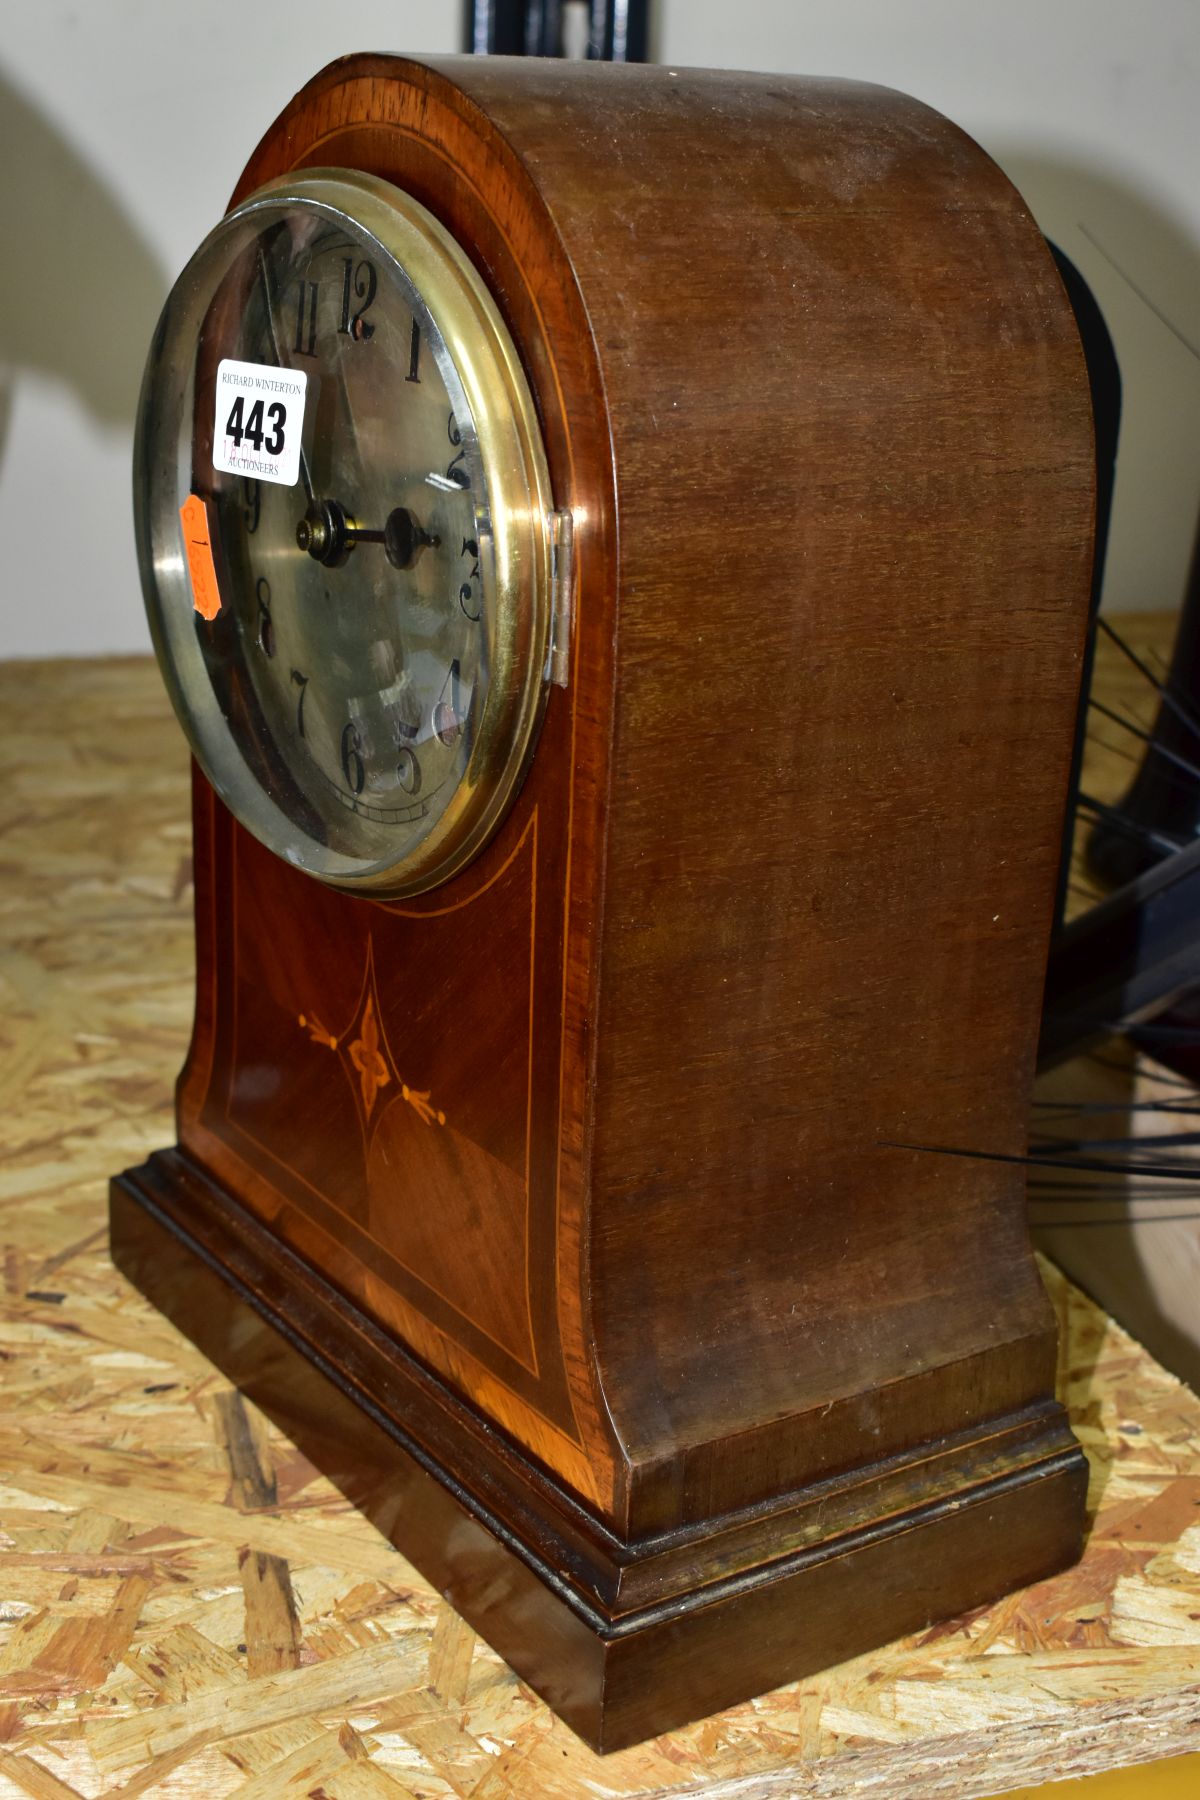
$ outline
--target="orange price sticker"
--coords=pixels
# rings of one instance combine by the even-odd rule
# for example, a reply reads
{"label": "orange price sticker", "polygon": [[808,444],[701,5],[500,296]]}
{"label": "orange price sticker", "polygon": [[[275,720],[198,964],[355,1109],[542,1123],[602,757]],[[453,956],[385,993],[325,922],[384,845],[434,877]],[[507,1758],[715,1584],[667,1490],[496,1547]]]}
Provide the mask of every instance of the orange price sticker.
{"label": "orange price sticker", "polygon": [[201,498],[194,493],[189,495],[179,511],[195,610],[207,620],[213,620],[221,610],[221,600],[211,545],[207,507]]}

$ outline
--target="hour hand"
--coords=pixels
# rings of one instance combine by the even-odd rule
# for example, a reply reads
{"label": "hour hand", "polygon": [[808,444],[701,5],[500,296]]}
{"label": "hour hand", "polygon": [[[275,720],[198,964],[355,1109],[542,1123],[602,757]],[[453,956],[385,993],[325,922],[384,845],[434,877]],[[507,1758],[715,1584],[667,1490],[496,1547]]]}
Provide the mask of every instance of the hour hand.
{"label": "hour hand", "polygon": [[396,506],[388,516],[382,535],[386,555],[390,563],[398,569],[407,569],[412,567],[420,551],[425,547],[435,548],[440,546],[440,538],[426,532],[409,509]]}
{"label": "hour hand", "polygon": [[343,561],[348,550],[356,543],[381,543],[390,563],[399,570],[412,568],[421,550],[427,547],[437,548],[441,538],[427,533],[408,507],[395,507],[389,515],[382,530],[362,528],[354,524],[341,504],[335,501],[315,502],[297,526],[296,537],[299,548],[326,566],[335,566]]}

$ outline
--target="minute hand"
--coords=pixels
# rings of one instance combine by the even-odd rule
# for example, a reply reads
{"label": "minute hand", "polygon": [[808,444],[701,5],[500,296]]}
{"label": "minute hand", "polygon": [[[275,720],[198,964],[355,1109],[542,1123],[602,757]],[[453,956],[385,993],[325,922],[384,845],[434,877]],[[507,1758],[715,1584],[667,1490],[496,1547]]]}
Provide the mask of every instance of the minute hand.
{"label": "minute hand", "polygon": [[297,545],[317,561],[333,567],[343,561],[345,552],[356,543],[377,543],[383,545],[388,561],[397,569],[410,569],[422,548],[440,548],[441,537],[426,532],[408,508],[393,508],[382,529],[359,527],[351,521],[342,505],[335,501],[327,501],[313,506],[296,528]]}
{"label": "minute hand", "polygon": [[[260,243],[257,255],[259,278],[262,287],[273,356],[276,368],[290,371],[290,365],[284,362],[280,350],[275,321],[274,305],[264,253]],[[315,506],[315,495],[305,452],[302,443],[299,452],[299,468],[309,507]]]}

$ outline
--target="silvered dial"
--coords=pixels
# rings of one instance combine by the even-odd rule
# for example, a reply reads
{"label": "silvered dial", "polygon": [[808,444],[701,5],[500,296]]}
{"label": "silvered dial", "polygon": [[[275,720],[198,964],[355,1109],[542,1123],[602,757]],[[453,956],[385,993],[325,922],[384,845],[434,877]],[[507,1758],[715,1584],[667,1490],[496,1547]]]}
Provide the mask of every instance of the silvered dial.
{"label": "silvered dial", "polygon": [[143,386],[136,475],[139,547],[152,629],[174,699],[204,770],[247,827],[290,861],[333,883],[378,893],[412,893],[454,873],[486,840],[506,810],[530,752],[545,688],[549,617],[548,482],[533,407],[514,348],[479,277],[452,239],[412,199],[367,176],[342,172],[307,176],[263,191],[221,223],[180,278],[163,314]]}

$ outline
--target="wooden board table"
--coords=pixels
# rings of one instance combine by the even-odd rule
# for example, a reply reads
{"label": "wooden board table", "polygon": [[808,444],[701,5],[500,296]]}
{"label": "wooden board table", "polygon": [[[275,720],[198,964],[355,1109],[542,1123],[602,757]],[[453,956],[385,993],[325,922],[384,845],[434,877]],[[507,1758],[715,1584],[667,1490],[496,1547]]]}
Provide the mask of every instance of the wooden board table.
{"label": "wooden board table", "polygon": [[119,1794],[285,1796],[581,1800],[587,1797],[975,1796],[1194,1749],[1200,1732],[1200,1402],[1057,1274],[1046,1274],[1065,1326],[1061,1379],[1091,1463],[1095,1524],[1083,1563],[1057,1579],[650,1744],[601,1761],[589,1753],[272,1428],[115,1274],[106,1256],[106,1177],[171,1139],[170,1094],[191,1019],[189,833],[185,753],[151,663],[132,660],[0,667],[0,1211],[4,1290],[0,1348],[0,1797]]}

